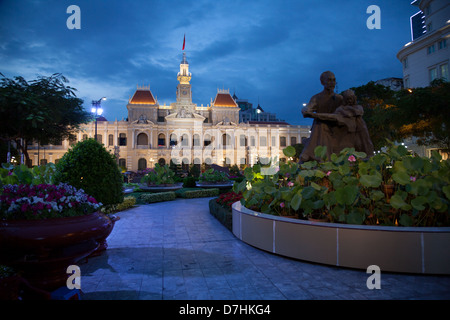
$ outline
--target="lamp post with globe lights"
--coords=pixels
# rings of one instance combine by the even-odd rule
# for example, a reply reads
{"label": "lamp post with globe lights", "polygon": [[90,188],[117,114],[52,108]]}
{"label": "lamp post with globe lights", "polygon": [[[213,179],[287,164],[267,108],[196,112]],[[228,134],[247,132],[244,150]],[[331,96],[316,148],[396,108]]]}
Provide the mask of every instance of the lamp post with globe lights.
{"label": "lamp post with globe lights", "polygon": [[103,113],[103,109],[101,107],[101,102],[102,100],[106,100],[106,97],[102,97],[101,99],[92,101],[92,105],[91,112],[94,114],[95,118],[95,139],[97,142],[97,120],[99,116]]}

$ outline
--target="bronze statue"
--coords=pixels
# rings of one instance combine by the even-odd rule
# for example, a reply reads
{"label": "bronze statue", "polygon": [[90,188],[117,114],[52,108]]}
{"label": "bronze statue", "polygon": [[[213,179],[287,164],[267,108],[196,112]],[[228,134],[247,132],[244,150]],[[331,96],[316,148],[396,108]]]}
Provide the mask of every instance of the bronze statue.
{"label": "bronze statue", "polygon": [[309,140],[308,140],[300,157],[300,162],[304,162],[312,160],[317,160],[314,154],[314,149],[318,146],[327,146],[327,155],[330,156],[333,152],[333,146],[336,146],[336,138],[333,132],[334,128],[337,126],[336,121],[324,118],[322,119],[320,115],[333,113],[339,106],[343,104],[343,97],[335,93],[336,79],[334,74],[330,71],[321,73],[320,80],[324,87],[323,91],[313,96],[305,107],[301,111],[305,118],[309,117],[314,119]]}
{"label": "bronze statue", "polygon": [[324,91],[312,97],[311,100],[306,107],[301,110],[304,117],[310,117],[314,118],[310,139],[307,143],[300,157],[300,162],[304,162],[312,160],[317,160],[314,154],[314,149],[318,146],[326,146],[328,158],[333,153],[338,154],[343,148],[355,148],[356,151],[365,152],[368,157],[372,156],[374,152],[374,148],[369,135],[367,127],[362,117],[363,113],[363,107],[357,104],[356,96],[352,90],[347,90],[343,92],[343,96],[334,93],[335,81],[334,73],[328,71],[321,74],[321,81],[324,86]]}

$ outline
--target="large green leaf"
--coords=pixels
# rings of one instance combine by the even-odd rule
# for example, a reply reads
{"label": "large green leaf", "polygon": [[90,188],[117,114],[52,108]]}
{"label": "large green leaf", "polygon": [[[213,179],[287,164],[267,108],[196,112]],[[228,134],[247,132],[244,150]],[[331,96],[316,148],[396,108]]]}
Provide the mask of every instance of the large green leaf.
{"label": "large green leaf", "polygon": [[309,199],[313,197],[316,192],[316,191],[313,187],[309,186],[308,186],[304,188],[301,193],[302,193],[302,198],[305,199]]}
{"label": "large green leaf", "polygon": [[327,147],[325,146],[318,146],[314,149],[314,153],[317,158],[322,159],[326,159],[327,155]]}
{"label": "large green leaf", "polygon": [[305,162],[301,164],[302,169],[311,169],[317,166],[317,161],[307,161],[309,162]]}
{"label": "large green leaf", "polygon": [[364,222],[365,218],[365,214],[363,210],[353,210],[347,215],[346,219],[347,223],[352,224],[360,225]]}
{"label": "large green leaf", "polygon": [[401,171],[393,174],[392,177],[394,180],[396,182],[402,185],[406,185],[406,184],[410,183],[410,175],[403,171]]}
{"label": "large green leaf", "polygon": [[371,187],[376,188],[380,186],[382,181],[382,179],[381,174],[377,173],[373,175],[368,175],[366,174],[361,176],[359,180],[363,186],[367,187]]}
{"label": "large green leaf", "polygon": [[397,193],[391,197],[390,202],[391,206],[396,209],[409,210],[411,209],[411,205],[407,204],[401,196]]}
{"label": "large green leaf", "polygon": [[412,207],[417,210],[421,211],[425,209],[426,207],[424,206],[428,201],[426,197],[424,196],[419,196],[415,198],[411,201],[411,203]]}
{"label": "large green leaf", "polygon": [[406,169],[413,171],[419,171],[423,169],[425,161],[420,157],[405,157],[403,160],[403,164]]}
{"label": "large green leaf", "polygon": [[342,188],[339,188],[336,192],[335,196],[338,203],[342,205],[349,205],[353,204],[357,197],[359,192],[359,190],[357,186],[349,185]]}
{"label": "large green leaf", "polygon": [[291,208],[296,211],[299,209],[302,201],[302,197],[297,192],[292,198],[290,204]]}
{"label": "large green leaf", "polygon": [[379,190],[372,190],[370,194],[370,199],[374,201],[378,201],[384,198],[385,196],[383,192]]}

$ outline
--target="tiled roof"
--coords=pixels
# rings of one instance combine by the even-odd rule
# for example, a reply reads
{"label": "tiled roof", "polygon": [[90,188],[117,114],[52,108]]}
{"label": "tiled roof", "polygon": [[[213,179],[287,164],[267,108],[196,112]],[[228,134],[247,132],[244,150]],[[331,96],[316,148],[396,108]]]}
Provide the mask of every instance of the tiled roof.
{"label": "tiled roof", "polygon": [[96,118],[98,119],[97,120],[98,122],[103,121],[108,121],[104,116],[100,116]]}
{"label": "tiled roof", "polygon": [[236,107],[238,106],[229,93],[222,93],[218,92],[216,96],[213,104],[215,105],[213,106],[224,107]]}
{"label": "tiled roof", "polygon": [[133,96],[128,103],[133,104],[148,104],[155,105],[156,101],[151,92],[150,89],[137,89]]}

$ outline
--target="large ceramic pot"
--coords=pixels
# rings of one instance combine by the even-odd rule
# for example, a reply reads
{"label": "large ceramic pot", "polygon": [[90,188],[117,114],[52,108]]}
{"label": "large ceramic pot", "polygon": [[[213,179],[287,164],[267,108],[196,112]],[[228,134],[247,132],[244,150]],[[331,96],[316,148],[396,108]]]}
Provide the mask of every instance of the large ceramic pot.
{"label": "large ceramic pot", "polygon": [[23,272],[23,276],[32,285],[38,288],[51,291],[66,284],[68,276],[66,272],[68,266],[76,263],[95,251],[112,230],[114,222],[100,211],[85,216],[40,220],[32,220],[0,221],[0,262]]}

